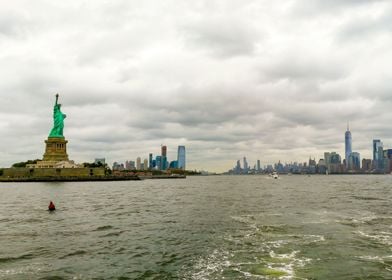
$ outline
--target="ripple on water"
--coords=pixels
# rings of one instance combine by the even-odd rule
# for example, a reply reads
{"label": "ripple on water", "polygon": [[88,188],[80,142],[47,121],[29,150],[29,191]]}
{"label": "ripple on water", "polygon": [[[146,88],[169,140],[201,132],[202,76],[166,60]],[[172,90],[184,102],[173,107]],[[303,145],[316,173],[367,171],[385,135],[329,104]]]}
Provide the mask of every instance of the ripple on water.
{"label": "ripple on water", "polygon": [[[23,232],[13,232],[11,233],[12,237],[35,237],[39,236],[39,233],[34,231],[27,231]],[[0,234],[0,237],[6,237],[10,235],[11,234]]]}
{"label": "ripple on water", "polygon": [[126,231],[117,231],[115,232],[111,232],[101,236],[99,237],[115,237],[119,236]]}
{"label": "ripple on water", "polygon": [[34,258],[34,254],[29,253],[25,253],[27,254],[23,254],[18,256],[16,256],[0,257],[0,265],[1,263],[5,263],[14,262],[20,260],[30,259]]}
{"label": "ripple on water", "polygon": [[386,199],[381,198],[366,196],[352,196],[352,198],[359,200],[378,200],[382,201]]}
{"label": "ripple on water", "polygon": [[228,261],[229,255],[229,251],[223,251],[215,249],[212,253],[205,257],[201,257],[196,260],[190,272],[185,272],[185,278],[196,279],[194,280],[208,279],[218,273],[231,266],[229,259]]}
{"label": "ripple on water", "polygon": [[[357,258],[366,262],[373,263],[375,263],[379,265],[380,269],[384,269],[389,272],[392,272],[392,255],[383,256],[373,255],[365,255],[361,256],[357,256]],[[386,278],[382,278],[380,275],[380,279],[384,279]]]}
{"label": "ripple on water", "polygon": [[364,215],[360,217],[343,217],[339,219],[335,220],[335,222],[336,222],[343,225],[347,225],[353,227],[359,227],[366,224],[367,225],[391,224],[392,222],[392,217],[388,216],[378,216],[374,214],[369,214],[371,215]]}
{"label": "ripple on water", "polygon": [[76,250],[74,251],[69,253],[63,256],[59,257],[60,259],[64,259],[68,257],[70,257],[82,255],[87,254],[88,252],[84,250]]}
{"label": "ripple on water", "polygon": [[[64,277],[56,275],[54,276],[45,276],[39,279],[46,280],[64,280],[69,279],[68,277]],[[77,279],[79,278],[75,278],[73,279]]]}
{"label": "ripple on water", "polygon": [[[34,277],[25,277],[25,275],[37,275],[39,273],[43,270],[43,268],[42,264],[36,263],[32,263],[27,265],[21,266],[16,267],[18,268],[14,268],[0,269],[0,279],[6,279],[10,277],[19,277],[16,279],[34,279]],[[24,275],[24,277],[21,277],[21,275]],[[42,279],[44,278],[40,278],[38,279]]]}
{"label": "ripple on water", "polygon": [[258,225],[257,227],[261,232],[268,233],[274,233],[278,234],[287,233],[288,231],[288,227],[285,225]]}
{"label": "ripple on water", "polygon": [[324,235],[312,235],[288,234],[290,226],[284,225],[260,225],[256,223],[252,216],[237,216],[231,218],[237,221],[248,225],[247,229],[239,229],[235,232],[227,235],[223,240],[229,243],[225,247],[230,246],[231,250],[216,249],[210,254],[195,261],[195,266],[190,270],[194,272],[186,278],[193,279],[219,279],[225,277],[229,279],[247,279],[251,278],[270,279],[292,279],[296,275],[295,271],[311,263],[312,259],[300,255],[301,250],[294,250],[291,248],[298,248],[304,245],[309,245],[325,241]]}
{"label": "ripple on water", "polygon": [[287,235],[296,239],[298,244],[308,245],[311,244],[325,241],[325,237],[322,235],[310,235],[304,234],[306,235]]}
{"label": "ripple on water", "polygon": [[94,231],[103,231],[108,230],[114,228],[110,225],[103,225],[105,226],[100,226],[95,229]]}
{"label": "ripple on water", "polygon": [[373,261],[380,261],[385,262],[383,261],[391,262],[392,260],[392,255],[383,256],[379,256],[363,255],[364,256],[359,256],[357,257],[364,260]]}
{"label": "ripple on water", "polygon": [[0,218],[0,223],[12,222],[13,220],[14,219],[8,218]]}
{"label": "ripple on water", "polygon": [[380,244],[390,246],[392,246],[392,233],[383,231],[376,234],[364,233],[366,232],[360,231],[356,231],[356,233],[360,236],[377,243]]}
{"label": "ripple on water", "polygon": [[388,216],[382,217],[375,216],[377,217],[369,217],[368,219],[364,220],[365,223],[371,225],[388,224],[392,224],[392,217]]}
{"label": "ripple on water", "polygon": [[269,252],[269,256],[265,256],[261,257],[258,263],[243,266],[247,270],[240,270],[245,275],[249,275],[266,277],[270,277],[282,279],[292,279],[295,275],[295,269],[303,267],[307,264],[310,263],[311,259],[298,257],[297,254],[301,251],[292,251],[289,253],[281,254],[277,254],[272,250]]}
{"label": "ripple on water", "polygon": [[[392,199],[390,189],[391,177],[363,176],[320,176],[314,177],[292,176],[290,180],[268,181],[259,176],[212,176],[208,177],[191,177],[185,180],[142,181],[137,185],[132,182],[45,184],[20,184],[12,188],[0,188],[0,279],[54,279],[53,274],[69,279],[76,275],[78,279],[117,279],[121,276],[137,279],[233,279],[239,280],[270,279],[370,279],[365,276],[369,275],[376,279],[392,279],[392,250],[391,246],[392,216],[388,202]],[[46,203],[40,210],[15,211],[3,206],[20,193],[32,204],[44,195],[49,195],[62,203],[61,210],[50,214],[46,210]],[[383,183],[374,186],[375,177]]]}
{"label": "ripple on water", "polygon": [[205,279],[220,279],[224,277],[231,279],[247,278],[252,277],[266,279],[292,279],[295,275],[295,270],[311,262],[311,259],[298,257],[299,251],[294,251],[284,254],[278,254],[271,250],[270,252],[260,256],[255,256],[252,261],[243,262],[242,258],[238,256],[236,251],[232,251],[232,252],[216,249],[209,255],[203,258],[196,260],[191,273],[185,273],[185,278],[198,280]]}
{"label": "ripple on water", "polygon": [[255,217],[252,215],[244,215],[242,216],[231,216],[231,220],[232,219],[238,222],[248,224],[254,223]]}

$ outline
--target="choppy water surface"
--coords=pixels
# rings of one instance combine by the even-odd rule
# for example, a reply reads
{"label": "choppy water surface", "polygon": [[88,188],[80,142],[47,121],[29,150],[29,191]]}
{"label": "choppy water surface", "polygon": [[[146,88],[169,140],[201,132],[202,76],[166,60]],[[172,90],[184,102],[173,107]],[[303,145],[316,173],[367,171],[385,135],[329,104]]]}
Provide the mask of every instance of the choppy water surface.
{"label": "choppy water surface", "polygon": [[[191,177],[184,180],[154,180],[122,182],[46,183],[0,184],[0,279],[7,279],[362,279],[392,279],[392,175],[378,176],[284,176],[277,181],[263,176],[237,176]],[[58,210],[51,214],[46,210],[49,200],[53,200]]]}

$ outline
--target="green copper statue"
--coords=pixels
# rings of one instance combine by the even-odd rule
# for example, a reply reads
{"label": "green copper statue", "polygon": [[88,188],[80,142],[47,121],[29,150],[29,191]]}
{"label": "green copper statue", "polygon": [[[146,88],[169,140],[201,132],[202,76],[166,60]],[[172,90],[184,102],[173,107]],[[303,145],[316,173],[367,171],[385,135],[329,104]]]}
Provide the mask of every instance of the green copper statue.
{"label": "green copper statue", "polygon": [[53,117],[54,124],[52,129],[49,135],[49,138],[57,137],[64,138],[63,134],[64,124],[64,120],[66,117],[66,115],[61,112],[60,107],[61,109],[61,104],[58,103],[58,99],[59,95],[57,93],[56,96],[56,101],[54,106]]}

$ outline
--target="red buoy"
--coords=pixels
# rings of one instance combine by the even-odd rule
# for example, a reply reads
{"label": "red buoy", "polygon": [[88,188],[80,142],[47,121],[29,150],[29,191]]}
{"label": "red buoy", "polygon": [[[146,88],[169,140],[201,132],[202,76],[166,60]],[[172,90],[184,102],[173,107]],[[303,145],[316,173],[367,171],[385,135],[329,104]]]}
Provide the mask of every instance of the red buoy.
{"label": "red buoy", "polygon": [[50,211],[52,211],[56,210],[55,207],[54,203],[51,201],[50,202],[50,203],[48,207],[49,212]]}

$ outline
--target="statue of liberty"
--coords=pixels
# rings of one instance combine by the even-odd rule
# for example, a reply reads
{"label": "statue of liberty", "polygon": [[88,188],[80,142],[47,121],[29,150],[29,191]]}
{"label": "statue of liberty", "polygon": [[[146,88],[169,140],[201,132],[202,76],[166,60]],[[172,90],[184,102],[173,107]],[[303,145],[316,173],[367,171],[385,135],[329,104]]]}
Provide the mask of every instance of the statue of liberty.
{"label": "statue of liberty", "polygon": [[58,100],[59,94],[56,94],[56,99],[53,111],[53,118],[54,124],[52,129],[49,135],[49,138],[59,137],[60,138],[64,138],[63,134],[64,124],[64,120],[66,117],[66,115],[61,112],[61,104],[58,103]]}

